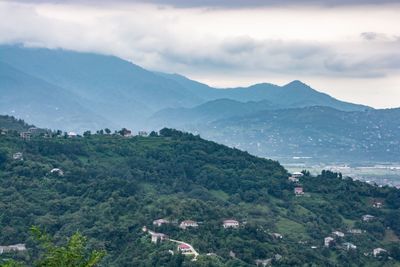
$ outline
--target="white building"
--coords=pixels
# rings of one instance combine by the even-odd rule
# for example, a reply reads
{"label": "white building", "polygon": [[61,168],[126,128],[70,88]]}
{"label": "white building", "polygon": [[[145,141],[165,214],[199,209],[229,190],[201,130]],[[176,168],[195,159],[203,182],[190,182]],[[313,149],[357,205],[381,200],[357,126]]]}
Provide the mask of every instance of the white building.
{"label": "white building", "polygon": [[71,138],[77,137],[77,133],[70,131],[72,132],[68,132],[67,135],[70,139]]}
{"label": "white building", "polygon": [[21,152],[17,152],[13,154],[13,159],[16,160],[23,160],[23,154]]}
{"label": "white building", "polygon": [[330,237],[325,237],[324,240],[324,246],[326,247],[330,247],[332,242],[334,241],[334,238]]}
{"label": "white building", "polygon": [[383,203],[381,202],[377,201],[373,203],[373,207],[376,208],[380,209],[381,207],[382,209]]}
{"label": "white building", "polygon": [[189,227],[193,227],[194,228],[198,227],[198,223],[195,221],[189,220],[185,220],[181,222],[179,226],[181,229],[185,229]]}
{"label": "white building", "polygon": [[0,254],[10,252],[25,251],[26,249],[26,245],[24,244],[16,244],[14,245],[4,246],[0,246]]}
{"label": "white building", "polygon": [[332,231],[332,234],[338,237],[343,237],[346,235],[342,232],[338,231],[334,231],[333,233]]}
{"label": "white building", "polygon": [[228,228],[238,228],[239,226],[240,225],[238,221],[231,219],[227,220],[224,220],[223,222],[223,226],[225,229]]}
{"label": "white building", "polygon": [[156,243],[161,242],[169,238],[168,237],[168,236],[162,233],[158,233],[152,232],[149,231],[149,232],[151,236],[151,242]]}
{"label": "white building", "polygon": [[277,239],[282,239],[283,237],[281,234],[277,233],[271,233],[271,237],[272,236]]}
{"label": "white building", "polygon": [[368,222],[374,220],[375,218],[375,216],[367,214],[368,215],[364,215],[363,214],[362,219],[364,222]]}
{"label": "white building", "polygon": [[349,250],[353,250],[358,249],[356,248],[358,247],[353,244],[349,242],[345,242],[344,244],[343,242],[343,248],[349,251]]}
{"label": "white building", "polygon": [[376,257],[382,254],[387,253],[387,250],[386,250],[382,248],[375,248],[373,251],[373,256]]}
{"label": "white building", "polygon": [[295,172],[291,175],[294,177],[299,178],[304,176],[304,174],[300,172]]}
{"label": "white building", "polygon": [[21,138],[26,140],[30,140],[31,136],[31,133],[29,132],[21,132],[20,135]]}
{"label": "white building", "polygon": [[164,219],[158,219],[153,221],[153,225],[160,227],[161,226],[165,224],[169,224],[170,222],[168,220]]}
{"label": "white building", "polygon": [[350,229],[349,228],[348,233],[353,234],[362,234],[362,230],[360,229]]}
{"label": "white building", "polygon": [[61,169],[57,168],[53,168],[50,172],[52,174],[57,174],[59,176],[63,176],[64,174],[64,173]]}

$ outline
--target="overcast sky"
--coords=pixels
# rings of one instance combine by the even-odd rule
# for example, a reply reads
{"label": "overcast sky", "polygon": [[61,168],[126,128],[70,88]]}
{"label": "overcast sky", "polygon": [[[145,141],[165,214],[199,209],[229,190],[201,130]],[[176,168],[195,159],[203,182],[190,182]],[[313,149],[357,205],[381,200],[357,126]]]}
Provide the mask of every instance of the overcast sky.
{"label": "overcast sky", "polygon": [[0,1],[0,43],[22,43],[28,46],[34,46],[96,52],[115,55],[152,70],[181,74],[217,87],[242,86],[260,82],[268,82],[283,85],[297,78],[319,90],[330,94],[340,99],[380,107],[400,107],[400,0],[329,0],[325,1],[307,0],[284,0],[280,1],[264,0],[196,0],[104,1],[85,0],[81,1],[38,0]]}

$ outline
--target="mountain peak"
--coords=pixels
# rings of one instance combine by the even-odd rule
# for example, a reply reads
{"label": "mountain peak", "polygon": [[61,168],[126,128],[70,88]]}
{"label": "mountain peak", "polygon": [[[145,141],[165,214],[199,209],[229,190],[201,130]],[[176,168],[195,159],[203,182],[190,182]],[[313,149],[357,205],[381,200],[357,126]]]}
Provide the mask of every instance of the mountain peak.
{"label": "mountain peak", "polygon": [[293,80],[293,81],[283,86],[286,87],[310,87],[310,86],[306,84],[299,80]]}

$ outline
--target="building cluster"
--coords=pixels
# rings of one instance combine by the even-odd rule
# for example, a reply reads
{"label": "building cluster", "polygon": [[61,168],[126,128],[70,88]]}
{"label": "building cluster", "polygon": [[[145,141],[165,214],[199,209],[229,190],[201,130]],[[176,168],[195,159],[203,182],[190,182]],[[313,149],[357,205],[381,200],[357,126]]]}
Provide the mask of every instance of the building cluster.
{"label": "building cluster", "polygon": [[[148,230],[146,226],[141,229],[151,235],[151,243],[159,243],[164,241],[168,241],[178,243],[177,250],[180,253],[184,255],[193,255],[196,261],[198,254],[194,248],[189,244],[185,242],[176,240],[169,238],[166,234],[160,233],[154,231]],[[199,223],[193,220],[184,220],[179,223],[179,228],[185,230],[189,228],[195,228],[199,227]],[[236,229],[240,227],[239,221],[232,219],[227,219],[222,222],[222,227],[225,229],[231,228]],[[160,218],[162,219],[157,219],[153,221],[153,226],[156,227],[162,227],[160,226],[171,224],[171,221],[166,219]],[[177,222],[173,222],[174,224],[178,224]],[[175,253],[172,250],[171,254]]]}
{"label": "building cluster", "polygon": [[38,135],[43,134],[48,131],[34,127],[30,127],[27,131],[23,132],[20,133],[20,137],[25,140],[29,140],[34,136],[40,136]]}
{"label": "building cluster", "polygon": [[[344,233],[340,231],[333,231],[331,235],[324,238],[324,247],[328,248],[331,247],[335,246],[343,249],[348,251],[351,250],[356,250],[357,246],[352,243],[348,242],[343,242],[345,243],[339,244],[340,240],[345,237]],[[376,248],[370,253],[364,253],[365,257],[371,255],[375,257],[379,257],[388,253],[387,252],[386,250],[382,248]],[[365,232],[365,230],[358,229],[354,228],[347,230],[347,233],[355,235],[359,235]],[[361,217],[362,221],[365,222],[369,222],[377,219],[376,218],[376,217],[372,215],[366,214]]]}
{"label": "building cluster", "polygon": [[[332,231],[332,235],[324,238],[324,247],[328,248],[333,246],[336,245],[337,245],[343,249],[348,251],[351,250],[356,250],[357,248],[357,246],[349,242],[345,242],[340,245],[338,242],[340,241],[340,239],[345,237],[345,234],[342,232],[338,231],[334,231],[333,233]],[[338,240],[334,239],[337,238]]]}
{"label": "building cluster", "polygon": [[[240,225],[239,221],[232,219],[227,219],[222,222],[222,227],[225,229],[231,228],[235,229],[240,227]],[[184,229],[192,228],[196,228],[199,227],[199,223],[195,221],[191,220],[184,220],[179,224],[179,228]],[[172,222],[166,219],[158,219],[153,221],[153,225],[157,227],[161,227],[162,225],[166,225],[171,223]]]}

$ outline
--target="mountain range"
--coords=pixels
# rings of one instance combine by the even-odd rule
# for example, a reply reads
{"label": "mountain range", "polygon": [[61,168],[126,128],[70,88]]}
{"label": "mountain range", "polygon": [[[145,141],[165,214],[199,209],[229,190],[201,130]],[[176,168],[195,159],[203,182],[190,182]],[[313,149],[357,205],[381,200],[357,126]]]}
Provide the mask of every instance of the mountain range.
{"label": "mountain range", "polygon": [[[99,125],[115,128],[122,127],[144,127],[147,119],[155,113],[166,108],[189,108],[219,99],[229,99],[239,101],[267,101],[260,103],[260,110],[265,103],[265,108],[300,107],[318,105],[327,106],[343,110],[362,110],[369,107],[339,101],[325,94],[321,93],[298,81],[292,82],[282,87],[270,84],[259,84],[244,88],[236,88],[216,89],[176,74],[170,74],[148,71],[134,64],[116,57],[96,54],[37,48],[26,48],[19,46],[0,46],[0,62],[1,72],[0,89],[2,93],[0,113],[11,114],[21,118],[27,118],[38,126],[68,130],[82,131],[89,129],[93,130],[98,129]],[[230,109],[235,107],[226,106]]]}
{"label": "mountain range", "polygon": [[332,161],[363,160],[376,162],[396,161],[400,155],[396,147],[400,126],[398,109],[386,110],[375,110],[370,107],[341,101],[318,91],[303,82],[296,80],[282,86],[266,83],[256,84],[248,87],[228,88],[215,88],[180,75],[150,71],[125,60],[112,56],[55,49],[31,48],[15,45],[2,45],[0,49],[0,114],[6,114],[27,120],[40,127],[80,132],[87,130],[98,130],[105,127],[112,129],[155,130],[165,127],[172,127],[200,134],[204,137],[263,156],[276,158],[311,157]]}

